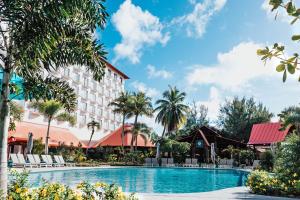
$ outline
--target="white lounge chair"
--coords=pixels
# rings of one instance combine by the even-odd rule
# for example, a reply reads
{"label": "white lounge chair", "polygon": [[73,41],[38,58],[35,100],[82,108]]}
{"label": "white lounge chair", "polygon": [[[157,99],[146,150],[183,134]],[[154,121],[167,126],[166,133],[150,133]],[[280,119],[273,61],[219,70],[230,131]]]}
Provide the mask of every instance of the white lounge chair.
{"label": "white lounge chair", "polygon": [[36,165],[37,167],[41,167],[42,165],[35,160],[33,155],[31,154],[27,154],[27,156],[29,163]]}
{"label": "white lounge chair", "polygon": [[24,163],[20,163],[20,162],[16,154],[10,154],[10,158],[12,162],[12,167],[25,167],[25,164]]}
{"label": "white lounge chair", "polygon": [[23,154],[17,154],[17,157],[20,163],[23,164],[24,164],[25,167],[28,166],[32,168],[33,167],[37,167],[37,164],[31,163],[27,163],[25,159]]}
{"label": "white lounge chair", "polygon": [[174,161],[174,159],[172,158],[168,158],[167,162],[168,162],[167,166],[170,167],[174,167],[175,166]]}
{"label": "white lounge chair", "polygon": [[169,160],[166,158],[161,158],[161,165],[162,167],[166,167],[168,163],[167,161]]}
{"label": "white lounge chair", "polygon": [[232,168],[233,166],[233,161],[235,160],[231,159],[220,159],[218,167],[221,168]]}
{"label": "white lounge chair", "polygon": [[39,166],[44,167],[42,166],[47,167],[52,167],[52,165],[50,164],[45,163],[47,162],[42,163],[39,155],[35,154],[33,154],[33,156],[35,160],[35,161]]}
{"label": "white lounge chair", "polygon": [[159,164],[157,158],[152,158],[152,166],[154,167],[159,166]]}
{"label": "white lounge chair", "polygon": [[75,167],[76,166],[75,163],[65,162],[65,161],[62,155],[58,155],[58,157],[61,162],[61,164],[65,165],[66,166]]}
{"label": "white lounge chair", "polygon": [[253,163],[252,167],[253,169],[256,168],[260,166],[260,160],[254,160]]}
{"label": "white lounge chair", "polygon": [[198,159],[193,158],[191,159],[192,163],[191,161],[191,167],[199,167],[198,160]]}
{"label": "white lounge chair", "polygon": [[58,156],[59,155],[54,155],[54,160],[56,165],[57,164],[59,166],[66,166],[62,163],[61,162],[61,161]]}
{"label": "white lounge chair", "polygon": [[150,158],[145,158],[145,161],[144,166],[149,166],[147,167],[152,166],[152,159]]}
{"label": "white lounge chair", "polygon": [[185,164],[184,162],[183,167],[191,167],[192,165],[192,163],[191,158],[186,158],[185,160]]}
{"label": "white lounge chair", "polygon": [[59,163],[54,163],[52,159],[51,155],[46,155],[46,157],[48,161],[48,163],[54,165],[52,166],[59,167],[63,165]]}

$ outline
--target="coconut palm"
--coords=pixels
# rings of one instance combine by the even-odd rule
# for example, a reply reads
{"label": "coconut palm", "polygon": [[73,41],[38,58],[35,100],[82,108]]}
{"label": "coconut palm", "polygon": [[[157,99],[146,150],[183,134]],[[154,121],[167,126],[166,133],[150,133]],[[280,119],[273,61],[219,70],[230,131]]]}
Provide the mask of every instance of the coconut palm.
{"label": "coconut palm", "polygon": [[137,149],[138,138],[139,136],[143,138],[145,143],[145,146],[148,140],[149,137],[150,139],[151,131],[151,130],[146,124],[142,123],[138,123],[133,127],[132,132],[132,134],[135,139],[135,148]]}
{"label": "coconut palm", "polygon": [[[141,92],[133,93],[131,101],[130,106],[129,105],[130,112],[128,115],[128,117],[134,117],[134,123],[133,125],[135,128],[138,122],[138,117],[142,116],[146,116],[151,117],[153,113],[152,103],[151,102],[151,98],[146,96],[145,93]],[[136,139],[136,137],[132,135],[131,144],[131,151],[133,151],[134,142]]]}
{"label": "coconut palm", "polygon": [[88,154],[88,150],[89,150],[90,143],[94,134],[95,130],[99,130],[100,128],[100,123],[96,121],[93,119],[92,121],[87,124],[88,129],[91,129],[92,130],[91,134],[86,150],[86,155]]}
{"label": "coconut palm", "polygon": [[[166,132],[169,134],[172,132],[177,130],[179,126],[183,124],[185,122],[187,113],[188,113],[189,107],[183,103],[185,98],[186,94],[187,93],[181,92],[175,87],[173,87],[169,86],[169,90],[168,90],[163,93],[163,98],[156,101],[157,106],[158,105],[155,109],[156,112],[158,112],[155,121],[163,126],[163,130],[161,138],[163,139]],[[157,152],[156,157],[160,157],[160,142],[158,142],[157,145]]]}
{"label": "coconut palm", "polygon": [[30,107],[39,110],[37,111],[46,117],[48,121],[48,125],[46,134],[45,143],[45,154],[48,154],[48,146],[51,122],[54,120],[62,121],[66,121],[70,123],[71,125],[75,125],[76,121],[76,118],[72,115],[67,112],[65,112],[65,108],[63,107],[62,103],[59,102],[54,100],[51,100],[47,101],[36,101],[30,104]]}
{"label": "coconut palm", "polygon": [[113,111],[114,113],[122,115],[122,131],[121,135],[122,147],[122,152],[125,153],[124,150],[124,146],[125,128],[125,121],[127,117],[130,113],[131,95],[130,93],[126,91],[127,92],[122,92],[119,97],[113,100],[109,105],[109,106],[113,107]]}
{"label": "coconut palm", "polygon": [[16,102],[12,101],[9,103],[10,107],[10,119],[9,130],[15,130],[16,127],[15,122],[17,121],[21,121],[23,117],[24,112],[23,107],[17,104]]}
{"label": "coconut palm", "polygon": [[289,127],[289,126],[293,126],[295,127],[298,134],[300,134],[300,107],[294,106],[292,106],[285,109],[278,115],[280,118],[281,123],[282,127],[282,129],[285,129]]}
{"label": "coconut palm", "polygon": [[[9,101],[11,85],[10,83],[13,72],[25,79],[32,77],[39,78],[39,74],[44,70],[53,71],[61,67],[66,67],[72,64],[76,65],[85,66],[91,71],[95,80],[100,81],[104,73],[104,66],[103,57],[105,54],[102,47],[93,35],[97,27],[104,28],[105,23],[107,16],[102,0],[97,1],[83,0],[69,0],[59,1],[47,0],[39,1],[25,0],[19,1],[1,0],[0,5],[0,68],[3,69],[3,77],[1,89],[0,106],[0,161],[1,165],[0,174],[0,189],[6,198],[7,192],[7,144],[8,130],[10,118],[10,110]],[[46,99],[53,98],[53,95],[47,95]],[[44,82],[40,81],[41,85]]]}

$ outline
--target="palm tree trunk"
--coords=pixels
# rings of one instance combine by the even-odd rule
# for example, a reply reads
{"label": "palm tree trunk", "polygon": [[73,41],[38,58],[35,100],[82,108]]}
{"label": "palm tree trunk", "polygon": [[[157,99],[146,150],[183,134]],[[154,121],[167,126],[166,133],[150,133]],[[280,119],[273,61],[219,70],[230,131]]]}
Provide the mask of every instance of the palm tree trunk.
{"label": "palm tree trunk", "polygon": [[92,132],[87,146],[86,151],[86,155],[88,155],[88,152],[90,144],[91,141],[95,130],[94,131],[94,126],[92,129]]}
{"label": "palm tree trunk", "polygon": [[[135,151],[134,150],[134,144],[135,138],[132,132],[131,146],[131,152]],[[138,118],[138,114],[136,114],[135,117],[134,124],[134,128],[136,126]]]}
{"label": "palm tree trunk", "polygon": [[124,145],[124,140],[125,126],[124,128],[125,124],[125,114],[123,114],[122,125],[121,142],[122,140],[122,153],[125,154]]}
{"label": "palm tree trunk", "polygon": [[49,116],[48,123],[47,132],[46,136],[45,145],[45,154],[48,155],[48,146],[49,140],[50,136],[49,138],[50,128],[52,118],[50,117]]}
{"label": "palm tree trunk", "polygon": [[[160,141],[158,141],[157,146],[156,154],[156,158],[159,158],[160,156]],[[165,133],[166,127],[165,125],[163,131],[161,138],[162,140],[163,138]]]}
{"label": "palm tree trunk", "polygon": [[9,89],[9,84],[11,73],[9,62],[10,61],[6,61],[5,63],[5,67],[3,71],[3,77],[2,90],[0,100],[0,193],[1,191],[3,196],[4,200],[7,195],[8,174],[7,169],[7,158],[8,154],[7,153],[8,147],[7,143],[8,137],[8,131],[10,119],[9,97],[10,90]]}

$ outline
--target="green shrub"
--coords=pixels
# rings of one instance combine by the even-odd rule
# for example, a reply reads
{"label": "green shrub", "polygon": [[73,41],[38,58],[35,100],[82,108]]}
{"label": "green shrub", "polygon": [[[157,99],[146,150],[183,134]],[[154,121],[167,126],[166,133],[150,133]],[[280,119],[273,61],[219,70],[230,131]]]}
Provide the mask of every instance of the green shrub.
{"label": "green shrub", "polygon": [[115,162],[119,159],[117,159],[117,154],[109,154],[107,157],[107,161],[110,162],[114,163]]}
{"label": "green shrub", "polygon": [[269,151],[264,152],[261,157],[260,164],[259,162],[261,169],[268,171],[272,171],[274,166],[274,157],[272,152],[268,150]]}
{"label": "green shrub", "polygon": [[253,162],[255,156],[253,151],[249,150],[241,150],[240,153],[240,164],[244,164],[248,165]]}
{"label": "green shrub", "polygon": [[123,160],[126,163],[131,162],[135,164],[143,164],[144,162],[144,158],[145,158],[144,154],[140,151],[136,151],[134,152],[130,152],[125,154]]}
{"label": "green shrub", "polygon": [[44,153],[45,146],[42,141],[42,138],[34,140],[33,141],[33,145],[32,152],[33,154],[37,154],[40,155]]}

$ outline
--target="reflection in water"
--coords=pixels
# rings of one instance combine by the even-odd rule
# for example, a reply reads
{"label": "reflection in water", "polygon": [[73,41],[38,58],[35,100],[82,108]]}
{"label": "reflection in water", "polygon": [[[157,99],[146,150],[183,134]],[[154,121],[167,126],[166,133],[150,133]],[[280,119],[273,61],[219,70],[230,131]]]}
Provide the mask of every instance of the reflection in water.
{"label": "reflection in water", "polygon": [[185,193],[209,191],[231,187],[241,186],[245,184],[247,174],[248,173],[234,170],[214,169],[193,169],[171,168],[112,168],[108,169],[96,169],[76,170],[58,171],[54,172],[32,173],[29,178],[34,187],[40,185],[43,179],[52,182],[60,182],[68,185],[73,186],[83,181],[96,182],[101,181],[109,183],[115,183],[123,188],[124,191],[129,192],[160,193]]}

